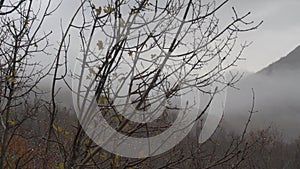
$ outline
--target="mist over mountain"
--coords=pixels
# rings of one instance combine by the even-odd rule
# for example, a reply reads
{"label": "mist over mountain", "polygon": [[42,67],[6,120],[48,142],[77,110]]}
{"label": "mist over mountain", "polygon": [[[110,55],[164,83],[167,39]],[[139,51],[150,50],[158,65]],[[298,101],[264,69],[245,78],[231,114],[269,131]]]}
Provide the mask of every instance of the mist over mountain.
{"label": "mist over mountain", "polygon": [[300,69],[300,46],[299,46],[296,48],[286,56],[271,64],[257,73],[257,74],[269,76],[280,76],[280,75],[284,76],[288,76],[293,74],[296,75],[295,72],[299,71]]}
{"label": "mist over mountain", "polygon": [[[252,130],[266,129],[264,128],[271,126],[277,129],[285,140],[291,140],[297,138],[300,134],[300,92],[299,88],[300,84],[300,80],[299,76],[300,72],[300,45],[297,48],[284,57],[255,73],[244,72],[244,77],[238,82],[236,86],[239,89],[228,88],[224,118],[221,125],[222,126],[232,131],[239,132],[242,130],[247,120],[252,103],[252,88],[255,95],[255,111],[258,111],[253,116],[250,126],[251,131]],[[73,112],[72,94],[70,90],[63,86],[65,84],[59,84],[57,88],[61,88],[57,102],[63,107],[67,108],[69,112]],[[50,79],[46,79],[40,87],[44,91],[50,91]],[[50,99],[49,93],[46,98]]]}
{"label": "mist over mountain", "polygon": [[235,131],[241,130],[242,125],[244,125],[247,118],[248,112],[251,107],[252,101],[252,89],[254,90],[255,96],[255,108],[258,112],[254,114],[251,125],[251,128],[255,130],[264,128],[270,126],[277,128],[284,140],[296,139],[300,133],[300,89],[299,91],[300,82],[299,73],[300,75],[300,46],[299,46],[286,56],[271,64],[257,73],[251,74],[243,78],[237,85],[240,90],[229,89],[227,97],[225,119],[224,117],[225,125]]}

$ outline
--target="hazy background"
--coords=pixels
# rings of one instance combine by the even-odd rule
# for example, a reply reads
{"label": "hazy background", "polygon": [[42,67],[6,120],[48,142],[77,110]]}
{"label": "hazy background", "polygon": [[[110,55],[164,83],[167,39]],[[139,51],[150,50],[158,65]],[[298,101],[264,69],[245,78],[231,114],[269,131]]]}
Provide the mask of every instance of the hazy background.
{"label": "hazy background", "polygon": [[[252,12],[248,20],[258,23],[263,19],[264,23],[258,29],[250,32],[243,33],[239,35],[239,43],[248,42],[253,42],[251,46],[246,49],[242,56],[247,59],[244,61],[239,61],[238,66],[234,68],[247,72],[247,75],[239,82],[238,86],[239,90],[233,89],[229,89],[226,106],[225,116],[223,124],[224,125],[236,131],[244,125],[251,105],[252,97],[251,89],[253,88],[255,92],[255,110],[258,110],[253,119],[252,128],[255,129],[264,128],[271,125],[278,128],[286,140],[295,139],[300,133],[300,91],[298,87],[300,83],[299,75],[300,71],[300,51],[299,47],[294,53],[293,56],[286,60],[277,62],[281,58],[287,56],[287,54],[295,49],[300,43],[300,24],[299,20],[300,12],[300,0],[231,0],[222,10],[217,13],[221,20],[221,25],[229,21],[233,13],[231,7],[234,6],[240,15]],[[45,25],[45,30],[53,30],[53,38],[58,38],[61,36],[60,23],[64,29],[68,23],[78,4],[75,2],[63,1],[61,7]],[[79,53],[70,51],[69,66],[70,71],[74,69],[74,62]],[[62,91],[63,95],[70,98],[61,100],[66,104],[73,104],[68,91]],[[73,43],[73,48],[80,48],[80,44]],[[76,42],[76,36],[72,36],[71,40]],[[43,58],[44,62],[52,59]],[[236,48],[235,54],[241,48]],[[276,64],[269,66],[271,64],[276,62]],[[265,71],[258,72],[263,69]],[[217,0],[218,3],[222,1]]]}
{"label": "hazy background", "polygon": [[[239,42],[242,43],[245,41],[250,42],[254,43],[244,52],[243,57],[247,59],[246,61],[240,61],[238,68],[244,70],[252,72],[256,72],[279,59],[280,57],[284,56],[300,44],[300,24],[299,20],[300,12],[299,8],[300,4],[300,0],[230,0],[217,14],[221,19],[220,23],[228,23],[233,15],[232,7],[234,6],[240,15],[250,12],[249,21],[254,21],[258,23],[263,20],[264,22],[258,30],[243,33],[239,35]],[[72,4],[68,1],[63,1],[60,8],[51,16],[44,26],[44,30],[53,30],[53,39],[58,39],[61,35],[60,23],[64,29],[69,21],[69,19],[75,11],[81,1],[72,1]],[[77,55],[78,54],[70,52],[74,58],[69,60],[72,63]],[[77,36],[73,36],[70,40],[76,41]],[[217,0],[217,4],[224,1]],[[79,44],[73,48],[80,48]],[[43,60],[48,60],[47,58],[43,58]],[[238,47],[235,52],[240,49]],[[73,64],[70,64],[71,67]]]}
{"label": "hazy background", "polygon": [[238,89],[229,89],[228,92],[224,125],[231,128],[232,130],[237,131],[242,128],[249,113],[247,111],[251,109],[252,99],[252,88],[255,93],[255,110],[259,112],[254,114],[251,125],[253,129],[262,129],[270,126],[277,129],[282,136],[284,140],[290,140],[299,137],[300,133],[300,89],[299,91],[300,81],[299,75],[300,73],[300,46],[299,46],[285,57],[256,73],[246,75],[237,85]]}
{"label": "hazy background", "polygon": [[253,43],[245,52],[243,56],[248,60],[239,63],[239,68],[247,70],[247,71],[256,72],[279,59],[280,57],[284,56],[295,48],[300,44],[300,24],[299,20],[300,12],[299,8],[300,6],[300,0],[233,0],[226,6],[235,6],[240,14],[245,13],[250,11],[251,13],[250,18],[255,21],[263,20],[264,22],[262,26],[258,29],[254,31],[245,33],[239,37],[241,41],[253,41]]}

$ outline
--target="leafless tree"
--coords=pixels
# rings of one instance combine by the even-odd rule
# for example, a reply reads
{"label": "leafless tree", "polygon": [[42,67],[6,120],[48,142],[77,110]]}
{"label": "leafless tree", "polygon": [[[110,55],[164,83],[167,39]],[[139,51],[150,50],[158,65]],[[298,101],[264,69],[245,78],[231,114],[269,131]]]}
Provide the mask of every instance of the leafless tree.
{"label": "leafless tree", "polygon": [[[228,79],[224,81],[224,72],[235,64],[240,59],[242,51],[249,44],[243,44],[240,52],[234,56],[231,53],[235,46],[239,33],[256,29],[261,23],[255,24],[246,20],[250,13],[239,15],[236,10],[232,8],[233,18],[224,27],[219,24],[220,20],[217,16],[218,11],[229,1],[223,1],[222,3],[197,1],[167,1],[163,2],[143,0],[129,2],[120,0],[103,4],[97,4],[91,1],[83,2],[81,9],[81,25],[70,23],[71,27],[78,30],[81,42],[81,47],[76,69],[73,73],[73,82],[77,84],[73,91],[75,95],[75,103],[79,112],[85,109],[92,109],[88,105],[94,100],[100,108],[100,112],[115,118],[106,118],[111,120],[110,125],[114,126],[117,131],[132,135],[143,131],[146,136],[151,135],[150,128],[165,128],[169,125],[161,125],[157,126],[158,122],[153,126],[142,122],[154,119],[161,115],[158,111],[162,108],[164,113],[174,112],[175,109],[184,109],[184,107],[171,106],[172,99],[183,96],[192,91],[191,88],[211,96],[225,88],[214,90],[204,88],[214,83],[219,83],[232,86],[239,76],[233,75]],[[84,156],[77,154],[77,158],[81,159],[77,166],[83,167],[92,161],[95,163],[94,157],[102,151],[102,147],[94,147]],[[125,114],[127,104],[135,106],[134,111],[146,112],[143,117],[134,117],[137,113]],[[86,136],[79,133],[84,131],[80,129],[76,136],[84,136],[75,138],[73,150]],[[83,114],[88,117],[83,119],[88,123],[96,116]],[[74,164],[76,156],[74,151],[70,164]],[[190,99],[190,103],[198,101]]]}
{"label": "leafless tree", "polygon": [[0,16],[3,15],[7,15],[14,12],[15,11],[25,2],[25,0],[15,1],[9,1],[1,0],[0,3]]}
{"label": "leafless tree", "polygon": [[[27,0],[6,4],[1,0],[0,5],[1,25],[0,40],[0,74],[1,148],[0,168],[128,168],[171,168],[175,166],[195,168],[205,168],[224,167],[230,163],[233,168],[240,166],[253,146],[245,143],[246,131],[250,119],[247,123],[245,132],[229,141],[229,146],[223,155],[217,155],[215,151],[207,154],[192,136],[187,137],[182,143],[164,154],[148,158],[134,159],[122,157],[106,151],[90,139],[83,129],[82,119],[89,122],[94,116],[77,119],[66,114],[57,116],[64,111],[57,101],[60,90],[59,83],[64,82],[74,97],[75,109],[79,112],[90,108],[91,100],[97,102],[97,109],[115,130],[124,134],[135,137],[152,136],[161,133],[171,126],[177,111],[192,111],[192,108],[188,108],[176,103],[176,99],[189,98],[188,101],[191,106],[200,100],[192,98],[195,91],[210,96],[208,102],[200,112],[197,120],[202,117],[214,96],[228,86],[232,86],[241,76],[231,73],[229,78],[224,78],[224,73],[241,59],[241,54],[248,44],[241,44],[239,53],[232,53],[236,45],[239,33],[256,29],[262,23],[247,22],[250,13],[239,15],[235,8],[232,8],[232,19],[223,25],[218,13],[230,0],[224,0],[224,2],[191,0],[186,1],[174,0],[161,1],[155,0],[128,1],[120,0],[103,2],[82,0],[66,27],[62,27],[60,37],[54,52],[47,53],[50,32],[42,33],[41,26],[56,8],[50,9],[51,1],[47,1],[46,8],[33,9],[33,1]],[[52,79],[49,100],[41,102],[37,86],[44,77],[49,75]],[[17,142],[22,142],[33,147],[32,151],[24,151],[15,159],[8,155],[11,149],[17,150]],[[39,129],[44,134],[38,133],[34,144],[32,141],[33,133],[27,133],[26,121],[33,122],[35,116],[44,121],[31,128],[31,132]],[[53,62],[46,68],[33,60],[38,55],[47,55],[54,56]],[[69,54],[78,52],[75,70],[71,72],[73,87],[68,78],[68,61],[76,57]],[[126,114],[127,105],[131,105],[132,109],[144,115],[136,117],[137,113]],[[211,89],[210,86],[215,83],[222,84],[221,88]],[[48,115],[45,117],[37,116],[36,114]],[[216,144],[212,144],[212,148],[217,148]],[[202,159],[202,165],[196,162]],[[78,41],[71,41],[76,36]],[[80,49],[75,48],[79,42]],[[27,99],[34,96],[38,99]],[[25,145],[19,145],[24,149]],[[252,108],[249,119],[253,112]]]}
{"label": "leafless tree", "polygon": [[[1,24],[0,35],[0,92],[0,100],[1,144],[0,168],[7,168],[20,167],[31,161],[33,153],[30,147],[31,140],[33,136],[30,128],[25,129],[23,125],[32,121],[41,107],[41,101],[39,101],[39,94],[44,93],[37,88],[38,83],[48,74],[51,66],[41,65],[37,60],[37,55],[42,55],[47,56],[47,49],[49,46],[48,37],[52,32],[43,32],[41,29],[42,24],[47,16],[51,15],[50,6],[50,0],[44,9],[40,8],[34,9],[33,1],[25,1],[23,0],[15,2],[1,0],[0,5],[0,20]],[[18,148],[14,149],[14,144],[25,144],[21,149],[22,153],[18,153]]]}

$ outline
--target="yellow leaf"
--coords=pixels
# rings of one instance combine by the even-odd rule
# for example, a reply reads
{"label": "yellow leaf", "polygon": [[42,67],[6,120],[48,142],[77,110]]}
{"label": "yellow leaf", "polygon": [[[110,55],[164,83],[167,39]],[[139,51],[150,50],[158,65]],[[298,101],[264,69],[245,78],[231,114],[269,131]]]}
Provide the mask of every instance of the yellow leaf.
{"label": "yellow leaf", "polygon": [[69,135],[71,133],[69,131],[65,131],[65,135]]}
{"label": "yellow leaf", "polygon": [[99,99],[99,104],[105,104],[106,99],[105,96],[101,95]]}
{"label": "yellow leaf", "polygon": [[105,8],[104,11],[104,13],[108,13],[109,11],[109,9]]}
{"label": "yellow leaf", "polygon": [[85,146],[86,145],[90,144],[90,139],[86,139],[84,142]]}
{"label": "yellow leaf", "polygon": [[115,8],[112,8],[109,3],[107,7],[103,9],[104,13],[108,13],[116,11],[115,10]]}
{"label": "yellow leaf", "polygon": [[17,81],[15,80],[17,79],[13,78],[12,77],[11,82],[15,83]]}
{"label": "yellow leaf", "polygon": [[122,18],[120,21],[120,27],[125,27],[125,22]]}
{"label": "yellow leaf", "polygon": [[129,51],[128,54],[130,56],[134,55],[133,54],[133,51]]}
{"label": "yellow leaf", "polygon": [[107,153],[103,152],[104,153],[100,155],[100,159],[103,161],[105,161],[107,158]]}
{"label": "yellow leaf", "polygon": [[93,68],[91,66],[89,69],[89,73],[92,74],[96,74]]}
{"label": "yellow leaf", "polygon": [[64,163],[59,163],[59,169],[64,169],[65,167],[64,168]]}
{"label": "yellow leaf", "polygon": [[62,127],[58,126],[57,124],[53,123],[52,127],[59,132],[62,132],[63,131]]}
{"label": "yellow leaf", "polygon": [[8,121],[7,121],[9,125],[15,125],[16,124],[15,121],[9,119]]}
{"label": "yellow leaf", "polygon": [[29,23],[28,19],[25,19],[24,22],[25,26],[26,25]]}
{"label": "yellow leaf", "polygon": [[113,162],[116,167],[120,166],[119,165],[119,156],[117,155],[116,154]]}
{"label": "yellow leaf", "polygon": [[117,122],[118,120],[119,122],[118,117],[119,116],[114,115],[112,118],[112,120]]}
{"label": "yellow leaf", "polygon": [[63,131],[62,127],[57,126],[59,127],[57,127],[58,132],[62,132]]}
{"label": "yellow leaf", "polygon": [[52,127],[56,130],[57,130],[57,126],[54,122],[52,125]]}
{"label": "yellow leaf", "polygon": [[108,7],[107,6],[104,10],[104,13],[108,13],[111,12],[111,8],[109,4]]}
{"label": "yellow leaf", "polygon": [[149,3],[145,3],[143,7],[144,8],[148,7],[149,5]]}
{"label": "yellow leaf", "polygon": [[103,44],[104,43],[100,40],[99,39],[97,45],[99,50],[103,50],[104,49]]}
{"label": "yellow leaf", "polygon": [[88,154],[92,154],[93,152],[93,150],[91,148],[87,150]]}
{"label": "yellow leaf", "polygon": [[129,123],[128,123],[124,126],[123,131],[127,132],[128,130],[129,132],[130,127]]}
{"label": "yellow leaf", "polygon": [[100,15],[102,10],[101,6],[98,6],[100,7],[96,9],[96,13],[99,15]]}
{"label": "yellow leaf", "polygon": [[156,56],[156,54],[151,54],[151,59],[155,58]]}

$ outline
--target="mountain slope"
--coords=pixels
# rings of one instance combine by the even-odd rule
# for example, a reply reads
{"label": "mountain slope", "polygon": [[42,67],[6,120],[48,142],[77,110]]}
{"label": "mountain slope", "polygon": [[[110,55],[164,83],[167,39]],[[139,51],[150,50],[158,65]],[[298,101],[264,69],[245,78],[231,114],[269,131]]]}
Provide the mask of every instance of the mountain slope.
{"label": "mountain slope", "polygon": [[285,72],[288,72],[298,70],[300,69],[300,46],[299,46],[296,48],[286,56],[284,57],[283,57],[274,63],[271,64],[257,73],[259,74],[268,75],[272,75],[281,74]]}
{"label": "mountain slope", "polygon": [[240,90],[229,89],[227,98],[225,119],[233,130],[239,130],[244,125],[248,115],[248,111],[251,107],[252,99],[252,89],[255,91],[255,110],[259,111],[254,116],[252,122],[252,129],[258,129],[265,128],[271,125],[278,129],[286,140],[294,139],[298,137],[300,133],[300,92],[299,88],[300,84],[300,46],[282,58],[258,72],[254,74],[249,75],[240,81],[237,86]]}

